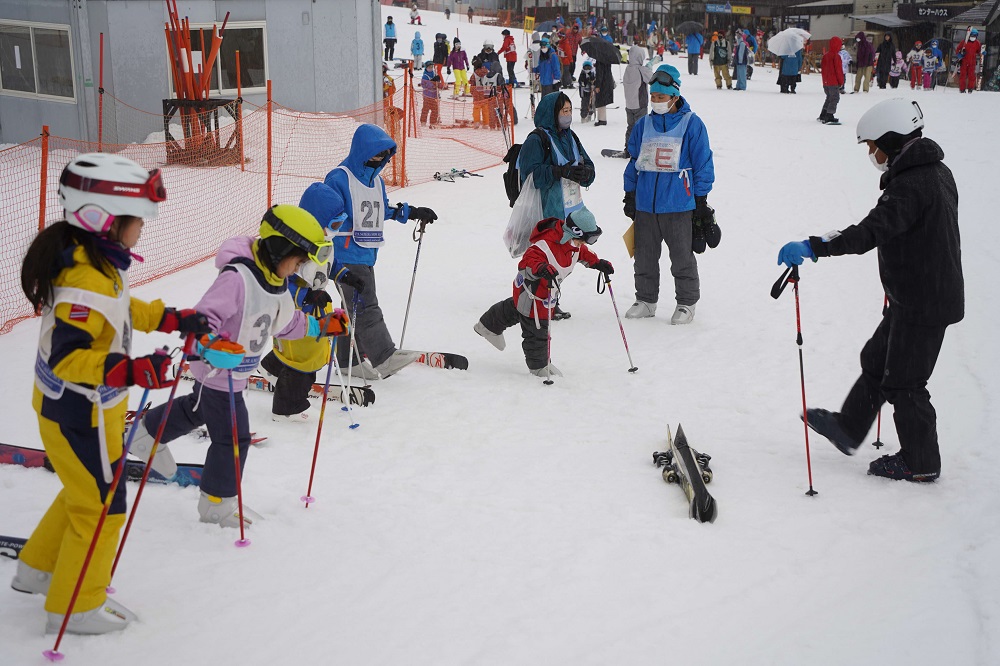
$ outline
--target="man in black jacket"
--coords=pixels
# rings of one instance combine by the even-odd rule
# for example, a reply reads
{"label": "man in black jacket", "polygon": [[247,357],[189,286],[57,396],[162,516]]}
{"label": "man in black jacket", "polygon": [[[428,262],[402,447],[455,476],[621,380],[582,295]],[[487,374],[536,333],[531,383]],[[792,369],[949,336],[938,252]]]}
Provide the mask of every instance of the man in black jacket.
{"label": "man in black jacket", "polygon": [[935,142],[922,137],[923,115],[917,102],[895,99],[878,103],[858,121],[857,142],[867,144],[871,161],[882,174],[880,186],[884,194],[863,221],[839,232],[786,244],[779,254],[779,263],[799,265],[803,259],[863,253],[877,247],[880,277],[889,303],[878,327],[861,352],[862,372],[837,414],[820,409],[807,409],[807,424],[850,456],[856,451],[872,425],[883,402],[891,402],[901,451],[872,461],[868,474],[912,481],[932,481],[939,477],[941,464],[936,428],[936,414],[926,387],[935,365],[947,326],[964,319],[964,285],[957,214],[958,192],[952,173],[943,163],[943,151]]}

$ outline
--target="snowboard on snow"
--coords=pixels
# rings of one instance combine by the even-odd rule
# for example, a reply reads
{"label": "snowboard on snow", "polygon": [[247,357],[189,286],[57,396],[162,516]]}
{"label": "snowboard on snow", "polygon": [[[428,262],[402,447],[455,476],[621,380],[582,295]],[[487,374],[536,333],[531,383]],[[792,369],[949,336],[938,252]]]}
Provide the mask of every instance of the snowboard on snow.
{"label": "snowboard on snow", "polygon": [[16,537],[4,536],[0,536],[0,555],[15,560],[19,559],[19,555],[27,541],[27,539]]}
{"label": "snowboard on snow", "polygon": [[[351,404],[367,407],[375,402],[375,393],[371,386],[367,384],[363,386],[352,385],[348,387]],[[274,392],[274,386],[271,381],[261,375],[254,374],[248,377],[248,389],[258,391]],[[342,390],[339,383],[331,383],[327,396],[327,402],[343,402]],[[322,399],[324,385],[314,382],[307,397],[312,400]],[[195,381],[195,377],[186,370],[181,379]]]}
{"label": "snowboard on snow", "polygon": [[602,149],[601,155],[605,157],[628,159],[630,158],[630,154],[624,150]]}
{"label": "snowboard on snow", "polygon": [[469,366],[468,359],[461,355],[451,353],[435,352],[422,352],[420,356],[415,362],[434,368],[467,370]]}
{"label": "snowboard on snow", "polygon": [[679,423],[676,438],[672,438],[668,426],[668,436],[669,452],[655,452],[653,456],[654,464],[662,470],[663,479],[668,483],[675,483],[681,486],[689,502],[689,517],[700,522],[714,522],[717,516],[717,510],[715,500],[708,491],[706,485],[714,477],[709,465],[712,456],[700,453],[689,446],[682,428]]}
{"label": "snowboard on snow", "polygon": [[[12,464],[30,468],[40,468],[55,472],[44,450],[35,449],[6,444],[0,444],[0,464]],[[159,484],[176,484],[183,487],[200,485],[202,475],[203,465],[199,464],[186,464],[178,463],[176,473],[169,479],[151,470],[148,477],[149,482]],[[124,475],[127,481],[140,481],[147,465],[141,461],[127,459]]]}

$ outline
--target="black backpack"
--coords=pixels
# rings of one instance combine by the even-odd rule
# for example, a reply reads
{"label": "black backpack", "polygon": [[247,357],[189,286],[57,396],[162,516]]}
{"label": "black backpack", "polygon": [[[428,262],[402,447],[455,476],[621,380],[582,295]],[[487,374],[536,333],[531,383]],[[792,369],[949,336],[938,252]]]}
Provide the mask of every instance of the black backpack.
{"label": "black backpack", "polygon": [[[508,151],[503,160],[508,166],[503,176],[504,184],[510,207],[513,208],[520,194],[521,186],[519,173],[516,165],[523,144],[514,144]],[[546,132],[542,128],[537,128],[530,133],[538,136],[542,141],[544,152],[544,159],[548,159],[551,154],[551,142]],[[581,152],[583,152],[582,144],[575,132],[571,132]]]}

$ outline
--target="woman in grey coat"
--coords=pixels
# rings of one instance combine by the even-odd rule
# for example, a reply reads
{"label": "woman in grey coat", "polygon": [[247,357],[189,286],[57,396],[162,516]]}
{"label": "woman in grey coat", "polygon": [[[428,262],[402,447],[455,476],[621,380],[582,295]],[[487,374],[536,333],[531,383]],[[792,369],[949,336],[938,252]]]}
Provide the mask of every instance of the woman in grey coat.
{"label": "woman in grey coat", "polygon": [[623,82],[627,120],[627,127],[625,135],[625,157],[628,157],[627,146],[634,124],[647,113],[648,101],[648,85],[653,73],[644,65],[646,50],[640,46],[632,46],[629,50],[628,63],[623,76]]}

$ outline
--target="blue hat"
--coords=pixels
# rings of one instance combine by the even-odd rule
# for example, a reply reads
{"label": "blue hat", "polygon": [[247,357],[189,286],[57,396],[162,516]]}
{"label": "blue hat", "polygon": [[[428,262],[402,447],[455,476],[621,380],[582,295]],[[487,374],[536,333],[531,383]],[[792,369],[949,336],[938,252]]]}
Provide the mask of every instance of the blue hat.
{"label": "blue hat", "polygon": [[564,233],[561,242],[565,243],[573,239],[583,240],[588,244],[593,244],[600,236],[602,232],[598,226],[595,217],[592,212],[584,206],[568,215],[564,224]]}
{"label": "blue hat", "polygon": [[673,66],[668,64],[661,64],[657,69],[653,76],[649,90],[652,93],[659,93],[674,96],[679,96],[680,92],[681,80],[679,71]]}
{"label": "blue hat", "polygon": [[977,29],[973,28],[970,32],[970,36],[978,36],[979,32]]}
{"label": "blue hat", "polygon": [[313,183],[304,191],[298,206],[313,215],[324,229],[336,230],[346,218],[345,201],[339,192],[324,183]]}

